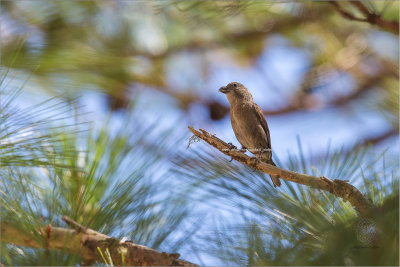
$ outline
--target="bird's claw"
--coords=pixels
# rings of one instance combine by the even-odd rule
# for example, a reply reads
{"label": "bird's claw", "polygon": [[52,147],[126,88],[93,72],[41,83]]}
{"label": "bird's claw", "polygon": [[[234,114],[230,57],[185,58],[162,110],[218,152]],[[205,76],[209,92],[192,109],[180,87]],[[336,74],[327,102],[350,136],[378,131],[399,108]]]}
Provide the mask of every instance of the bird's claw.
{"label": "bird's claw", "polygon": [[253,157],[254,160],[252,164],[251,165],[251,166],[254,170],[255,168],[261,161],[262,160],[258,157]]}
{"label": "bird's claw", "polygon": [[229,142],[228,145],[230,150],[237,149],[237,147],[233,145],[233,144]]}
{"label": "bird's claw", "polygon": [[[230,150],[237,149],[237,147],[235,146],[230,142],[227,144]],[[233,158],[232,156],[231,159],[230,158],[229,162],[232,162]]]}

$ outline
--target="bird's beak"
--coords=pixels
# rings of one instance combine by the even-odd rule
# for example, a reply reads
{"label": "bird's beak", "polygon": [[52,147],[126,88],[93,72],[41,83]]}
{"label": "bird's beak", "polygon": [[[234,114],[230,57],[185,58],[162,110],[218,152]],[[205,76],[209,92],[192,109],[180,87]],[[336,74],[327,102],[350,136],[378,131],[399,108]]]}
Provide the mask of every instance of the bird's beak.
{"label": "bird's beak", "polygon": [[229,89],[225,86],[221,87],[219,90],[220,92],[225,94],[229,92],[231,90]]}

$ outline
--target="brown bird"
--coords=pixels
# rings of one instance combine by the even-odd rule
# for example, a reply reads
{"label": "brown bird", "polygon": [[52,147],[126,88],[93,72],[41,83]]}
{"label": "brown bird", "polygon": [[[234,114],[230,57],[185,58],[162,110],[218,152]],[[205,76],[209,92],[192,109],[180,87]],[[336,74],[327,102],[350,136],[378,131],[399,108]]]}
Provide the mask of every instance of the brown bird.
{"label": "brown bird", "polygon": [[[237,82],[232,82],[222,87],[218,90],[226,95],[230,104],[231,124],[236,137],[242,146],[242,149],[246,149],[263,161],[264,162],[276,166],[272,159],[272,155],[270,135],[266,120],[259,106],[254,102],[251,94],[245,86]],[[269,175],[275,187],[279,187],[281,183],[278,176]]]}

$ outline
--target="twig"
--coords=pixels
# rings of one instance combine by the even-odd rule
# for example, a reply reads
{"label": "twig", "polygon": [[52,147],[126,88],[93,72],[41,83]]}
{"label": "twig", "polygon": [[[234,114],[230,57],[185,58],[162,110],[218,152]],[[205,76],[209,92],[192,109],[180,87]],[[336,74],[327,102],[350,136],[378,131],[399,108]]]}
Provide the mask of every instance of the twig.
{"label": "twig", "polygon": [[70,218],[67,216],[63,216],[62,219],[65,222],[79,233],[84,233],[90,235],[97,235],[101,236],[105,238],[109,238],[108,236],[101,233],[93,230],[78,223],[74,221]]}
{"label": "twig", "polygon": [[79,232],[86,233],[87,233],[88,227],[85,227],[69,218],[68,216],[64,216],[63,215],[62,220],[65,222],[70,226]]}
{"label": "twig", "polygon": [[[12,224],[5,222],[1,222],[1,235],[3,243],[9,243],[21,246],[36,248],[43,248],[55,250],[61,250],[75,253],[79,253],[87,264],[93,261],[104,262],[101,256],[101,252],[109,251],[110,256],[114,265],[119,266],[123,265],[128,266],[197,266],[195,264],[179,259],[179,254],[160,252],[145,246],[135,244],[129,241],[121,241],[98,232],[83,226],[65,216],[62,219],[70,225],[78,229],[69,229],[57,227],[51,227],[51,235],[45,234],[41,234],[45,242],[38,242],[36,238],[29,232],[26,233],[16,228]],[[39,233],[47,233],[48,226],[38,230]]]}
{"label": "twig", "polygon": [[350,3],[354,6],[362,13],[367,16],[371,13],[369,11],[361,2],[357,1],[349,1],[349,3]]}
{"label": "twig", "polygon": [[380,143],[385,140],[391,137],[398,136],[399,134],[399,133],[398,129],[394,129],[392,128],[387,131],[377,136],[370,137],[364,140],[359,144],[356,146],[359,147],[367,145],[374,145]]}
{"label": "twig", "polygon": [[333,1],[329,1],[328,3],[332,5],[337,12],[338,12],[344,17],[348,19],[356,21],[367,22],[367,20],[363,18],[359,18],[355,16],[351,13],[346,11],[340,7],[340,6],[337,2]]}
{"label": "twig", "polygon": [[396,21],[390,21],[384,20],[381,16],[381,15],[375,13],[368,10],[361,1],[349,1],[349,3],[356,7],[364,16],[365,14],[365,18],[359,18],[357,17],[353,14],[343,9],[338,3],[339,2],[332,1],[327,2],[330,3],[335,9],[337,11],[344,17],[351,20],[370,23],[371,24],[380,26],[382,29],[390,31],[398,35],[399,33],[399,23]]}
{"label": "twig", "polygon": [[202,139],[209,144],[216,148],[223,153],[240,162],[250,167],[271,175],[279,175],[281,179],[309,186],[316,189],[327,191],[346,201],[349,201],[356,210],[363,216],[369,216],[374,206],[369,201],[365,199],[361,192],[355,187],[342,180],[336,179],[332,180],[325,177],[319,177],[298,173],[273,166],[257,160],[253,157],[251,157],[237,150],[230,149],[230,145],[222,140],[204,130],[200,129],[201,133],[192,127],[188,126],[189,130],[196,136]]}

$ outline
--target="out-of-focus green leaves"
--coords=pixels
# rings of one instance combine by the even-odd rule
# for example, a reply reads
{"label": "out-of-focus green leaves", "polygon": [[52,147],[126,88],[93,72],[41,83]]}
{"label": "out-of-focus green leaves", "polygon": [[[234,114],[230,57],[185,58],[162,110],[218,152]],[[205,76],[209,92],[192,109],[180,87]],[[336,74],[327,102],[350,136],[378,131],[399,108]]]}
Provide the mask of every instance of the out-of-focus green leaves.
{"label": "out-of-focus green leaves", "polygon": [[[35,78],[50,91],[66,89],[59,86],[61,77],[64,84],[73,84],[72,88],[101,90],[110,96],[112,109],[126,108],[130,91],[138,89],[142,85],[168,94],[177,99],[177,105],[185,110],[193,102],[202,102],[201,95],[195,95],[189,99],[184,97],[190,94],[193,81],[185,77],[181,77],[185,90],[179,93],[169,81],[168,72],[173,66],[171,59],[174,55],[201,54],[203,59],[201,68],[192,62],[186,67],[202,69],[198,76],[201,81],[207,83],[213,66],[222,64],[220,57],[206,56],[211,53],[220,55],[239,65],[257,67],[253,65],[268,47],[270,37],[280,35],[307,53],[313,62],[311,68],[323,65],[328,69],[348,73],[357,80],[364,80],[368,77],[359,70],[372,64],[362,62],[366,58],[372,59],[373,64],[379,63],[379,54],[368,51],[365,39],[378,28],[366,22],[356,22],[344,18],[327,2],[299,2],[291,3],[284,1],[261,2],[257,1],[224,1],[184,2],[180,1],[120,2],[85,1],[65,2],[56,2],[48,0],[36,0],[20,2],[7,2],[4,6],[5,33],[2,42],[2,65],[19,69],[36,69]],[[398,4],[391,1],[363,1],[366,8],[388,20],[398,21]],[[21,36],[27,40],[20,52],[18,59],[12,65],[10,58],[14,53]],[[343,7],[358,15],[358,10],[345,1]],[[354,46],[349,39],[363,41],[362,46]],[[382,79],[386,79],[386,75],[381,74]]]}

